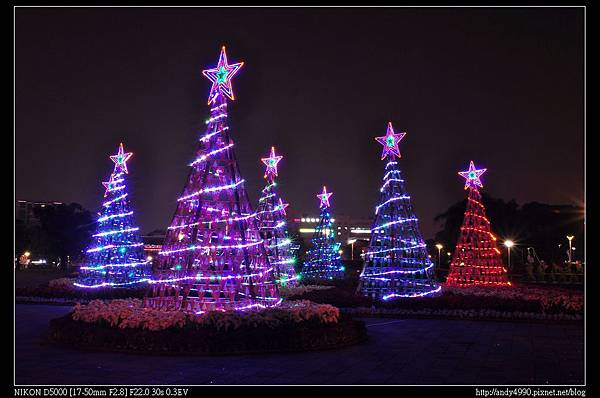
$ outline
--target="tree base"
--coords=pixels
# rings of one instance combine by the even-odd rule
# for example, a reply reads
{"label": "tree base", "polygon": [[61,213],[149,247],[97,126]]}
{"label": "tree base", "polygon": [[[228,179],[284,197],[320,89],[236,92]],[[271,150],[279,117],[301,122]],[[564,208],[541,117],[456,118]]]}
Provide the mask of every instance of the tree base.
{"label": "tree base", "polygon": [[238,329],[225,331],[214,328],[173,328],[157,331],[141,329],[111,327],[104,323],[90,323],[72,320],[71,313],[63,317],[51,320],[48,340],[52,343],[84,350],[125,352],[149,354],[190,355],[222,355],[323,350],[336,349],[360,343],[367,339],[366,327],[363,321],[354,320],[347,316],[342,316],[337,323],[321,323],[315,319],[297,323],[282,324],[273,328],[264,326],[254,327],[243,327]]}

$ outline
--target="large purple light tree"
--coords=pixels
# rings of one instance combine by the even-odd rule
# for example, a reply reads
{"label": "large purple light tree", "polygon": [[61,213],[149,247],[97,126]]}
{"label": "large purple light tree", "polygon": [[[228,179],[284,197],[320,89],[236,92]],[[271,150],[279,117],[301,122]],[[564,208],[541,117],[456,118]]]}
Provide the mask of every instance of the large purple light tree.
{"label": "large purple light tree", "polygon": [[177,206],[159,258],[159,272],[153,282],[153,297],[145,299],[146,305],[156,308],[173,308],[195,313],[213,310],[239,310],[271,306],[280,303],[274,270],[269,261],[256,221],[256,213],[252,210],[236,158],[227,120],[227,98],[234,99],[231,80],[244,63],[228,64],[226,53],[223,46],[216,68],[202,71],[212,83],[208,103],[211,107],[206,132],[199,140],[195,161],[190,163],[191,168],[182,195],[177,200]]}

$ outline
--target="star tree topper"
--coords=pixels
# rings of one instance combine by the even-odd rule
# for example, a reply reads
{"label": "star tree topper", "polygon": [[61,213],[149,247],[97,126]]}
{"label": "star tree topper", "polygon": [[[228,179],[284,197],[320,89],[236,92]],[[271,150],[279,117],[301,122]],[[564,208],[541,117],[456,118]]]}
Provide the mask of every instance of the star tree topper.
{"label": "star tree topper", "polygon": [[219,58],[218,63],[216,68],[204,70],[202,71],[203,75],[209,79],[212,83],[208,101],[209,105],[215,102],[219,94],[223,94],[232,100],[235,100],[231,82],[232,77],[237,73],[244,63],[242,62],[229,65],[228,62],[225,47],[223,45]]}
{"label": "star tree topper", "polygon": [[290,205],[287,203],[283,203],[282,199],[280,197],[279,200],[278,208],[282,211],[283,215],[287,215],[286,211],[285,209]]}
{"label": "star tree topper", "polygon": [[480,179],[481,175],[486,172],[487,168],[480,169],[476,169],[474,165],[473,161],[470,161],[469,168],[467,171],[458,172],[459,175],[466,179],[464,189],[466,189],[470,187],[473,188],[479,187],[483,187],[482,183]]}
{"label": "star tree topper", "polygon": [[325,186],[323,186],[323,190],[321,194],[316,195],[318,199],[319,197],[320,203],[320,208],[326,207],[330,207],[329,200],[330,196],[334,193],[328,193]]}
{"label": "star tree topper", "polygon": [[382,137],[375,137],[376,141],[383,145],[383,150],[381,160],[384,160],[389,154],[393,159],[393,156],[397,156],[400,158],[401,156],[399,148],[399,143],[406,134],[405,131],[395,135],[391,122],[388,122],[388,125],[386,135]]}
{"label": "star tree topper", "polygon": [[267,176],[278,176],[277,167],[278,163],[280,162],[283,157],[284,156],[276,156],[274,147],[271,148],[270,156],[266,158],[262,158],[261,161],[267,166],[264,177],[267,178]]}
{"label": "star tree topper", "polygon": [[113,173],[107,182],[102,182],[102,184],[105,188],[106,189],[104,195],[104,197],[107,197],[108,193],[115,188],[116,183],[115,182],[115,174]]}
{"label": "star tree topper", "polygon": [[120,142],[119,149],[117,155],[110,156],[110,159],[115,163],[115,167],[113,173],[115,173],[118,171],[122,171],[128,173],[126,162],[130,159],[133,154],[132,152],[125,153],[123,148],[123,144]]}

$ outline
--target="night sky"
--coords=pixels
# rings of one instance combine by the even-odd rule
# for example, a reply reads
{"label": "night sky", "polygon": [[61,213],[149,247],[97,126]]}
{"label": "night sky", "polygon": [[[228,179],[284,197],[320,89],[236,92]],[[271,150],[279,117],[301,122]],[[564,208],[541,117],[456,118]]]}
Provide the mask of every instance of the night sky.
{"label": "night sky", "polygon": [[499,198],[562,204],[583,204],[583,8],[269,8],[17,8],[16,13],[16,199],[77,202],[94,211],[101,205],[103,186],[114,166],[107,156],[114,154],[120,141],[134,154],[129,164],[129,187],[138,222],[143,232],[168,226],[209,110],[206,102],[211,83],[200,74],[202,69],[215,66],[221,45],[226,45],[230,62],[246,62],[232,82],[236,100],[228,106],[230,127],[243,177],[254,205],[264,184],[262,158],[273,144],[284,157],[280,165],[280,191],[291,215],[319,215],[316,195],[324,184],[334,193],[331,199],[333,216],[372,217],[378,198],[384,164],[380,159],[381,147],[373,138],[384,135],[388,120],[393,122],[396,132],[408,132],[401,144],[401,166],[425,239],[438,231],[433,218],[464,197],[463,180],[456,173],[472,161],[489,170],[483,177],[484,191]]}

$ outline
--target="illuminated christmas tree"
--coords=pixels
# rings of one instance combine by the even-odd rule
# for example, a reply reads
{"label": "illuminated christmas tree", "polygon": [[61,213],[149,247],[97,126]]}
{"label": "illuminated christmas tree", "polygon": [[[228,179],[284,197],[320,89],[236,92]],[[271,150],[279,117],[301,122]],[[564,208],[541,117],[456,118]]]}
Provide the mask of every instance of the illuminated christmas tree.
{"label": "illuminated christmas tree", "polygon": [[400,158],[399,142],[407,133],[395,134],[390,121],[385,136],[375,139],[384,146],[381,160],[388,158],[385,165],[383,181],[380,191],[380,201],[375,210],[375,216],[368,251],[365,255],[364,267],[360,277],[359,291],[364,295],[379,300],[388,300],[401,297],[418,297],[435,294],[441,291],[441,287],[436,283],[434,276],[434,265],[429,259],[425,244],[418,227],[418,221],[415,215],[396,157]]}
{"label": "illuminated christmas tree", "polygon": [[227,98],[234,100],[231,80],[244,63],[228,64],[226,53],[223,46],[216,68],[202,71],[212,83],[208,103],[211,107],[205,134],[199,138],[195,159],[190,164],[191,168],[182,195],[178,199],[175,213],[166,235],[165,242],[159,255],[159,271],[153,283],[153,297],[145,299],[146,305],[156,308],[167,309],[173,308],[188,312],[199,313],[210,310],[240,310],[270,306],[280,303],[274,269],[269,263],[263,240],[260,236],[256,220],[256,213],[252,210],[236,158],[227,120]]}
{"label": "illuminated christmas tree", "polygon": [[281,285],[295,285],[297,277],[294,268],[296,261],[295,256],[291,248],[292,242],[288,235],[286,219],[286,208],[288,204],[284,203],[278,193],[277,184],[274,178],[278,176],[277,165],[284,156],[276,156],[274,147],[272,147],[269,157],[260,159],[265,164],[266,168],[264,177],[267,181],[267,185],[262,190],[257,209],[257,219],[261,236],[264,239],[270,264],[275,268],[277,279]]}
{"label": "illuminated christmas tree", "polygon": [[340,244],[335,241],[336,234],[331,217],[329,199],[333,193],[327,193],[325,185],[321,194],[317,195],[320,201],[320,217],[315,229],[312,239],[312,248],[307,252],[302,270],[302,278],[308,280],[330,280],[343,278],[345,269],[341,262],[341,257],[339,252]]}
{"label": "illuminated christmas tree", "polygon": [[446,285],[456,286],[491,285],[495,286],[510,285],[507,274],[507,270],[503,264],[500,251],[497,246],[496,238],[491,231],[490,222],[487,217],[478,187],[483,187],[480,178],[486,169],[476,169],[472,160],[468,170],[457,174],[466,179],[464,189],[468,191],[467,204],[459,239],[454,252]]}
{"label": "illuminated christmas tree", "polygon": [[108,181],[102,183],[106,189],[104,196],[105,200],[99,213],[97,232],[93,235],[94,243],[86,252],[86,259],[81,267],[75,286],[84,288],[117,287],[129,286],[148,281],[151,275],[151,268],[148,261],[144,258],[143,247],[139,234],[139,229],[134,222],[126,181],[128,171],[126,162],[131,158],[132,153],[125,152],[121,143],[117,154],[109,157],[115,164],[114,169]]}

